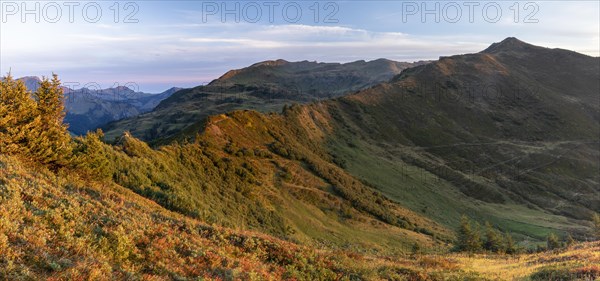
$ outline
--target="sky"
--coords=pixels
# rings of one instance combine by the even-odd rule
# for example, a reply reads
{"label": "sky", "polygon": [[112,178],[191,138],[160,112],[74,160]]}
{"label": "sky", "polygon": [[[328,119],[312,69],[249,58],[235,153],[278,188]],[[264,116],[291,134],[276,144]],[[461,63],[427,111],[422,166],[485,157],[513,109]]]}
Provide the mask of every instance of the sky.
{"label": "sky", "polygon": [[92,84],[105,88],[127,85],[140,91],[158,93],[172,87],[191,87],[207,83],[231,69],[238,69],[263,60],[284,59],[290,61],[346,62],[384,58],[400,61],[436,60],[441,56],[479,52],[491,44],[512,36],[533,44],[547,47],[568,49],[593,56],[600,56],[600,1],[337,1],[118,1],[0,1],[0,70],[3,76],[9,72],[16,77],[58,74],[62,82],[73,88],[79,88]]}

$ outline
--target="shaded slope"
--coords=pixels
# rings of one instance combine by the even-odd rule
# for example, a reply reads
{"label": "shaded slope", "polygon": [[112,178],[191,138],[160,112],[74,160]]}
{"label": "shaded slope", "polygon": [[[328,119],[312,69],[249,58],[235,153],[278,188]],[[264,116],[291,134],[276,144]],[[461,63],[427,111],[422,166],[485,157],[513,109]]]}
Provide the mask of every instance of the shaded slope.
{"label": "shaded slope", "polygon": [[[584,234],[576,220],[589,218],[591,212],[600,210],[600,191],[598,138],[599,134],[599,59],[564,50],[540,48],[509,38],[481,53],[443,58],[437,62],[406,70],[392,81],[357,94],[308,108],[320,115],[334,116],[335,131],[328,139],[331,151],[352,174],[377,187],[387,195],[442,222],[456,223],[460,212],[477,212],[481,219],[491,220],[512,231],[540,238],[553,228]],[[368,164],[389,163],[378,168],[370,168]],[[440,200],[449,200],[446,204],[439,204]],[[453,195],[457,189],[463,194]]]}

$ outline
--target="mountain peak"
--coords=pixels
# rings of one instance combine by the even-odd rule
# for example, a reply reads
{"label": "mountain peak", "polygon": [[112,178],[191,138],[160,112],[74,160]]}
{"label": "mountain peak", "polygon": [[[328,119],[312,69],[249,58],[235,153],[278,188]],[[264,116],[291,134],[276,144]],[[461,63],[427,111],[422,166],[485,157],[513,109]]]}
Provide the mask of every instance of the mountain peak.
{"label": "mountain peak", "polygon": [[16,80],[29,81],[36,81],[41,82],[42,80],[37,76],[26,76],[19,78]]}
{"label": "mountain peak", "polygon": [[277,66],[284,65],[289,63],[288,61],[281,59],[277,59],[279,60],[269,60],[253,64],[251,67],[262,66]]}
{"label": "mountain peak", "polygon": [[508,37],[500,42],[491,44],[488,48],[481,52],[484,53],[494,53],[510,51],[521,51],[533,48],[535,46],[522,41],[514,37]]}

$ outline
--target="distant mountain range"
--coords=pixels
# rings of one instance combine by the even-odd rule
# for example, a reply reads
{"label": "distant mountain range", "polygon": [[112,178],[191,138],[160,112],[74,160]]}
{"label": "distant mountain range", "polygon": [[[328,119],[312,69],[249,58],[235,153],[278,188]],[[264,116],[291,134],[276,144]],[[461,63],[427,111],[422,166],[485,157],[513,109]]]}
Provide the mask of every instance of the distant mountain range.
{"label": "distant mountain range", "polygon": [[321,63],[305,61],[293,62],[282,60],[260,62],[245,68],[229,71],[219,78],[206,85],[180,91],[160,103],[152,112],[114,122],[104,127],[108,141],[117,137],[125,131],[131,132],[133,136],[158,143],[165,143],[173,139],[180,139],[186,136],[195,135],[201,128],[206,117],[241,109],[251,109],[263,112],[279,112],[285,104],[306,103],[324,99],[339,97],[387,81],[405,69],[428,63],[423,61],[414,63],[398,62],[385,59],[371,61],[358,61],[344,64],[336,63]]}
{"label": "distant mountain range", "polygon": [[[83,88],[74,90],[64,86],[66,114],[65,122],[69,124],[69,130],[76,135],[83,135],[88,131],[93,130],[110,122],[138,115],[152,110],[163,100],[169,97],[174,93],[182,89],[174,87],[160,94],[150,94],[136,91],[123,86],[118,87],[98,90]],[[41,81],[40,77],[32,76],[19,78],[18,80],[23,81],[28,89],[32,91],[36,91]]]}

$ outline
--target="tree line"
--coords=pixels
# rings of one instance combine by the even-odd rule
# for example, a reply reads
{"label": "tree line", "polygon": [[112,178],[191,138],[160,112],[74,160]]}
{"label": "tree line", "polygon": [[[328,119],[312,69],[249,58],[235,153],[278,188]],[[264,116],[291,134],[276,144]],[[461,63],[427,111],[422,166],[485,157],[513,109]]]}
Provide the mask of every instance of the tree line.
{"label": "tree line", "polygon": [[[525,249],[516,243],[512,235],[508,232],[501,232],[486,221],[482,230],[478,223],[463,215],[457,233],[457,238],[454,249],[456,252],[482,253],[486,252],[490,253],[509,254],[513,254],[520,253],[526,250],[538,252],[548,250],[554,250],[570,246],[576,242],[570,234],[561,241],[557,235],[553,233],[549,233],[546,238],[546,246],[539,245],[534,249]],[[600,241],[600,216],[596,212],[592,216],[592,228],[591,233],[594,238]]]}

